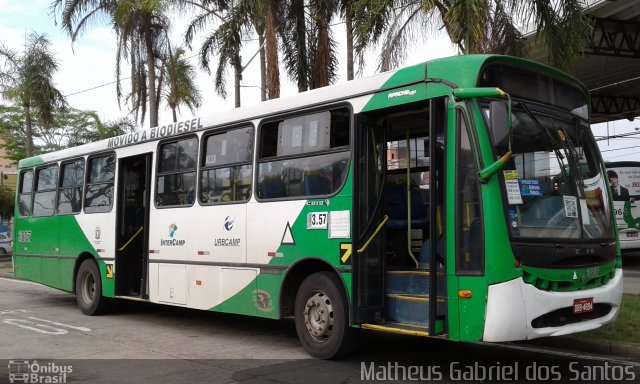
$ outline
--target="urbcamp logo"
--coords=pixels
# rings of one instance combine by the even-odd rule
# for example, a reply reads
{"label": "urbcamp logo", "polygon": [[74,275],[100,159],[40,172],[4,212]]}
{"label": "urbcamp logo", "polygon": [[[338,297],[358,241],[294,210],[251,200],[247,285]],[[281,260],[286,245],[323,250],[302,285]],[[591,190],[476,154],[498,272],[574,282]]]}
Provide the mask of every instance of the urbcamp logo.
{"label": "urbcamp logo", "polygon": [[227,216],[225,219],[223,226],[227,231],[231,231],[234,225],[234,218],[231,216]]}
{"label": "urbcamp logo", "polygon": [[101,236],[101,230],[99,226],[98,225],[95,229],[95,238],[96,240],[100,240]]}
{"label": "urbcamp logo", "polygon": [[169,239],[161,239],[161,246],[184,246],[186,242],[186,241],[187,240],[174,238],[175,235],[178,228],[178,226],[174,223],[172,223],[169,227]]}
{"label": "urbcamp logo", "polygon": [[10,360],[8,364],[9,374],[9,383],[15,383],[19,382],[26,383],[66,383],[68,378],[68,374],[72,373],[73,369],[71,365],[61,365],[51,362],[40,364],[36,361],[31,362],[27,360]]}
{"label": "urbcamp logo", "polygon": [[169,237],[173,238],[174,235],[178,228],[176,224],[174,223],[172,223],[169,227]]}

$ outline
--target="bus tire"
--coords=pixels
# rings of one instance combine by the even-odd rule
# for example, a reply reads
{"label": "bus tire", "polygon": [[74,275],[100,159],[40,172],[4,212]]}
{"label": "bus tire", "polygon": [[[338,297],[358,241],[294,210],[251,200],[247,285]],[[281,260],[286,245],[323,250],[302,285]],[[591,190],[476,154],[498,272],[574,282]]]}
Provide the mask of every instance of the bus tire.
{"label": "bus tire", "polygon": [[75,283],[75,292],[78,305],[83,314],[91,316],[103,314],[109,312],[113,304],[113,300],[102,295],[102,282],[100,272],[96,263],[91,258],[83,261],[78,270]]}
{"label": "bus tire", "polygon": [[337,358],[351,351],[354,341],[354,330],[349,326],[347,301],[338,279],[334,274],[327,272],[319,272],[310,275],[304,280],[297,291],[295,305],[295,323],[298,336],[303,346],[309,354],[316,358],[325,359]]}

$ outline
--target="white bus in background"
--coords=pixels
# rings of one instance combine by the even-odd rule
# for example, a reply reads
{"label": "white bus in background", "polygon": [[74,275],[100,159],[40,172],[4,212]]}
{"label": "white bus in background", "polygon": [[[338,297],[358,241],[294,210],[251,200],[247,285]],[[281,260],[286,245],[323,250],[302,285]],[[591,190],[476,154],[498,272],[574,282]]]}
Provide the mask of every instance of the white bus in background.
{"label": "white bus in background", "polygon": [[620,246],[623,251],[635,250],[640,251],[640,162],[626,161],[622,162],[606,162],[607,174],[609,181],[618,231]]}

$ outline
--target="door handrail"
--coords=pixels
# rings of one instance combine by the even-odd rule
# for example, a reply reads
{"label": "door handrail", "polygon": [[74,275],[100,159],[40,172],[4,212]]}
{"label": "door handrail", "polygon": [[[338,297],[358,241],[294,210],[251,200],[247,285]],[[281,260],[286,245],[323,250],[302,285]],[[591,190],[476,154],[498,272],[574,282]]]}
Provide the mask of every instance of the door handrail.
{"label": "door handrail", "polygon": [[137,231],[122,247],[118,249],[118,251],[122,251],[138,236],[143,230],[143,226],[141,226]]}
{"label": "door handrail", "polygon": [[367,241],[361,248],[357,250],[358,255],[359,254],[363,253],[379,232],[389,219],[388,215],[385,215],[382,222],[381,222],[373,233]]}

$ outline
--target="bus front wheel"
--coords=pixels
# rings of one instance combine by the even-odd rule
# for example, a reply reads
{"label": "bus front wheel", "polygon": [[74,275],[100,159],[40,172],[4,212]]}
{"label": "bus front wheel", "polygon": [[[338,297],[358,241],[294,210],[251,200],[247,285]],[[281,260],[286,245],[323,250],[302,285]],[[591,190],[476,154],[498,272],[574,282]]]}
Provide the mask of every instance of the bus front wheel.
{"label": "bus front wheel", "polygon": [[102,282],[100,273],[97,265],[92,259],[86,259],[80,266],[76,277],[75,288],[76,297],[78,305],[83,314],[91,316],[98,315],[108,312],[112,308],[113,300],[102,295]]}
{"label": "bus front wheel", "polygon": [[295,322],[297,334],[304,348],[314,357],[324,359],[336,358],[349,352],[353,346],[354,330],[349,326],[347,301],[340,286],[338,278],[333,274],[326,272],[318,272],[307,277],[300,286],[296,295],[295,308]]}

